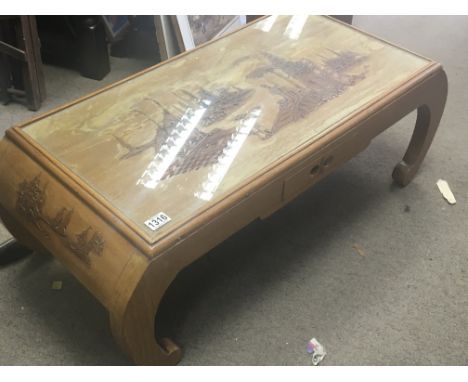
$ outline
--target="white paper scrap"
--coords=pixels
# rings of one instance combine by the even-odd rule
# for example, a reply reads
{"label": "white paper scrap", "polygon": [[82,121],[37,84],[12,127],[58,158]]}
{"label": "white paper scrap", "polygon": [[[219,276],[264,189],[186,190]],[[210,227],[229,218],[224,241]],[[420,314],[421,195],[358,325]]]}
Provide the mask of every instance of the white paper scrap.
{"label": "white paper scrap", "polygon": [[312,338],[307,345],[307,352],[312,355],[312,364],[315,366],[319,365],[319,363],[323,360],[327,353],[324,347],[316,338]]}
{"label": "white paper scrap", "polygon": [[440,179],[437,181],[437,185],[439,189],[439,190],[448,203],[452,205],[456,204],[456,200],[451,190],[447,181]]}

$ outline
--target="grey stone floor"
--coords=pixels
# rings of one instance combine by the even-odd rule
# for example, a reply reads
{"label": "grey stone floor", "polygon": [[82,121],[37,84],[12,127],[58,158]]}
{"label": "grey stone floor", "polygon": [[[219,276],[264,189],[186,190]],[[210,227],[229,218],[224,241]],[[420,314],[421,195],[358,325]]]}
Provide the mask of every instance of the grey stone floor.
{"label": "grey stone floor", "polygon": [[[468,78],[468,17],[363,17],[355,17],[355,25],[443,63],[449,77],[449,98],[439,132],[418,176],[408,187],[401,189],[391,184],[391,170],[403,155],[416,117],[411,115],[377,138],[368,149],[294,202],[266,220],[253,223],[226,241],[183,272],[173,284],[163,304],[159,318],[165,329],[185,350],[182,365],[204,365],[225,364],[311,365],[305,349],[308,340],[314,336],[326,346],[328,353],[323,365],[468,365],[468,154],[468,113],[467,100]],[[22,261],[0,269],[0,365],[119,365],[129,363],[112,342],[104,309],[60,264],[48,257],[32,256]],[[53,67],[46,68],[49,97],[42,111],[86,93],[143,67],[142,61],[113,59],[113,73],[102,82],[87,80],[73,72]],[[0,106],[0,130],[9,126],[32,115],[22,105]],[[442,198],[435,184],[439,178],[447,179],[457,199],[456,206],[449,206]],[[63,291],[51,291],[52,280],[63,280]],[[357,255],[352,247],[356,242],[364,248],[366,256]]]}

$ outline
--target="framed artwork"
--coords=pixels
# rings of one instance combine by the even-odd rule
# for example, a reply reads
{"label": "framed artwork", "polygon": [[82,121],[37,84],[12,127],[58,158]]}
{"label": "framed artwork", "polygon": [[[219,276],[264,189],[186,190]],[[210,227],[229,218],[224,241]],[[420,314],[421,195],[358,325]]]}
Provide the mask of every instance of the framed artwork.
{"label": "framed artwork", "polygon": [[240,27],[246,23],[246,15],[179,15],[175,16],[170,16],[180,51],[184,51],[192,49],[204,43],[224,35]]}
{"label": "framed artwork", "polygon": [[161,61],[166,60],[180,53],[181,52],[171,19],[171,16],[163,15],[154,16],[154,21],[157,41],[160,55]]}

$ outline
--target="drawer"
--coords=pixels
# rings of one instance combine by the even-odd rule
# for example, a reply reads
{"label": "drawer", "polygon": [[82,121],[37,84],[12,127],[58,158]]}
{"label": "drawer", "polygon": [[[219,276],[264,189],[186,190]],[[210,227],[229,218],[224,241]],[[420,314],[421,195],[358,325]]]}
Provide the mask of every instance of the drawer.
{"label": "drawer", "polygon": [[356,134],[348,137],[341,142],[332,145],[322,150],[314,156],[307,159],[295,167],[285,179],[283,185],[283,190],[282,201],[286,203],[300,194],[308,188],[322,179],[335,170],[338,166],[347,161],[365,149],[369,145],[370,140],[365,138],[361,135]]}

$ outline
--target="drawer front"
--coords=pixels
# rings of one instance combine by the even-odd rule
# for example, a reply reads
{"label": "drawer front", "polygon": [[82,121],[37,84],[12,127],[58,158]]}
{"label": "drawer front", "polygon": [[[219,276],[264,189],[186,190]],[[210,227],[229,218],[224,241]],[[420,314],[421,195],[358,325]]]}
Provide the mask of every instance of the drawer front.
{"label": "drawer front", "polygon": [[369,139],[357,134],[349,134],[351,135],[339,143],[330,145],[330,147],[326,148],[312,157],[305,160],[294,168],[284,180],[283,189],[283,202],[286,203],[294,198],[303,192],[308,188],[322,179],[332,172],[340,165],[347,161],[365,149],[369,144]]}

